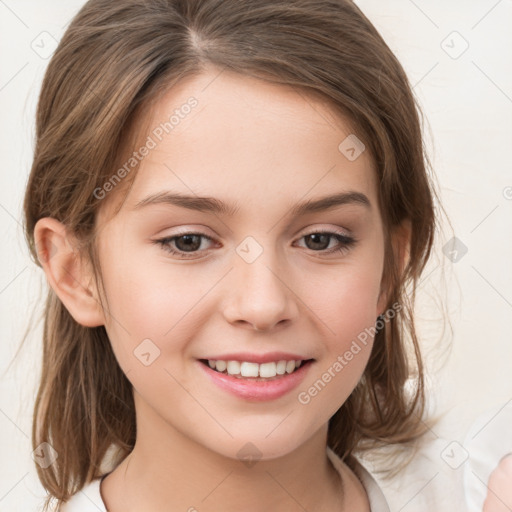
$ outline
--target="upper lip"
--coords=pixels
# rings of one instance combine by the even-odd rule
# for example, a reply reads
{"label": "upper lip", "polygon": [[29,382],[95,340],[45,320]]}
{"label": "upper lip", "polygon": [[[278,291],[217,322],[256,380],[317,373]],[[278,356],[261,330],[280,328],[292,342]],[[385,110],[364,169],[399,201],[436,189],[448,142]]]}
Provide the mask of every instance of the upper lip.
{"label": "upper lip", "polygon": [[233,353],[209,356],[203,359],[211,360],[215,360],[250,362],[261,364],[269,362],[273,362],[283,360],[289,361],[292,360],[298,360],[303,361],[311,359],[297,354],[282,352],[275,352],[269,352],[264,354],[250,353]]}

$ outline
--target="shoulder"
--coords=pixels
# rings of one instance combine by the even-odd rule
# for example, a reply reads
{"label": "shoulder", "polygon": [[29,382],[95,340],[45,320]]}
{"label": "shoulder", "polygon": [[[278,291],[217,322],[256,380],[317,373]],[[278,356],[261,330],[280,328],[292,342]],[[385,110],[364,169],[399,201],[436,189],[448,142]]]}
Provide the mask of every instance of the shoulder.
{"label": "shoulder", "polygon": [[364,486],[367,493],[371,508],[371,512],[391,512],[386,498],[381,488],[374,477],[371,474],[361,463],[357,462],[357,465],[355,469],[356,474]]}
{"label": "shoulder", "polygon": [[377,482],[368,470],[356,460],[356,466],[352,472],[348,467],[329,446],[327,449],[327,454],[335,467],[344,479],[352,480],[361,485],[366,493],[371,512],[390,512],[390,509],[386,499],[382,491]]}
{"label": "shoulder", "polygon": [[70,498],[66,503],[62,503],[56,512],[107,512],[105,505],[101,497],[100,490],[101,477],[92,481]]}
{"label": "shoulder", "polygon": [[385,450],[377,454],[368,452],[361,456],[360,461],[378,483],[384,494],[391,510],[413,510],[417,512],[429,512],[433,510],[460,510],[465,498],[462,478],[463,476],[465,455],[461,445],[456,440],[438,437],[431,433],[426,435],[414,446],[399,446],[391,445]]}

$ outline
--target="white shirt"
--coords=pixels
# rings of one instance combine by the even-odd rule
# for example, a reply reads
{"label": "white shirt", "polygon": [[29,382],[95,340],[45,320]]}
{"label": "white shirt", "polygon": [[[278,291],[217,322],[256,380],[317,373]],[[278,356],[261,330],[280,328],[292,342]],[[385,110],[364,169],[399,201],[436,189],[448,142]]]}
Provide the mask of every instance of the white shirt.
{"label": "white shirt", "polygon": [[[57,512],[108,512],[102,499],[100,491],[100,482],[106,475],[102,477],[94,480],[88,484],[80,491],[71,497],[69,501],[61,505]],[[367,493],[371,508],[371,512],[391,512],[383,494],[375,479],[371,475],[361,464],[358,464],[355,472],[362,483]],[[340,459],[331,448],[327,447],[327,454],[337,471],[341,473],[342,463]]]}

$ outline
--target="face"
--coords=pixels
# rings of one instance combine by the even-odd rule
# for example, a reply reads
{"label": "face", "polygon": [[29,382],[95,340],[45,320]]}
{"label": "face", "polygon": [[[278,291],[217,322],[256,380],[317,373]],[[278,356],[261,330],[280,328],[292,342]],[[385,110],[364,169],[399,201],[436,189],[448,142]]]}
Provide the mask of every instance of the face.
{"label": "face", "polygon": [[[377,186],[371,159],[366,150],[354,159],[350,148],[351,127],[320,101],[289,88],[218,70],[181,83],[160,99],[151,115],[144,153],[133,184],[118,213],[112,214],[116,190],[107,193],[98,220],[100,229],[97,241],[109,314],[105,316],[105,326],[119,364],[133,385],[138,425],[147,417],[157,418],[161,435],[173,431],[210,450],[235,459],[246,442],[256,447],[264,460],[290,453],[318,432],[349,396],[364,371],[374,341],[368,336],[363,344],[357,338],[374,324],[383,307],[380,291],[384,256],[383,226],[377,204]],[[223,362],[213,370],[207,360],[228,361],[228,370],[237,371],[237,360],[245,371],[267,376],[285,369],[285,374],[261,380],[223,375]],[[282,361],[301,361],[299,368],[289,375]],[[343,200],[317,205],[316,201],[335,194]],[[172,129],[161,129],[174,112]]]}

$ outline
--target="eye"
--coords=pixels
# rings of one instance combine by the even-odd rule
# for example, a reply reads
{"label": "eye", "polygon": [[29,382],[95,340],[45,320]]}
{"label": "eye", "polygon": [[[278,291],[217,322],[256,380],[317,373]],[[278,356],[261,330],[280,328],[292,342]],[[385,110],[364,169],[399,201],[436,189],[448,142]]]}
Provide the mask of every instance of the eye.
{"label": "eye", "polygon": [[188,253],[194,255],[201,247],[203,238],[208,241],[213,241],[212,237],[199,233],[184,233],[182,234],[156,240],[153,242],[160,245],[165,251],[184,259],[189,258]]}
{"label": "eye", "polygon": [[[182,259],[192,258],[197,259],[194,255],[208,249],[201,248],[203,239],[213,243],[213,238],[201,233],[188,232],[155,240],[154,239],[153,243],[160,245],[165,251]],[[307,240],[306,247],[311,250],[322,254],[345,253],[357,242],[354,238],[342,233],[327,231],[315,231],[300,238]],[[327,250],[333,238],[338,244]]]}
{"label": "eye", "polygon": [[[349,251],[356,243],[356,239],[343,233],[320,230],[313,232],[300,238],[306,240],[306,247],[315,252],[321,252],[322,254],[345,253]],[[328,250],[326,250],[333,238],[338,244]]]}

